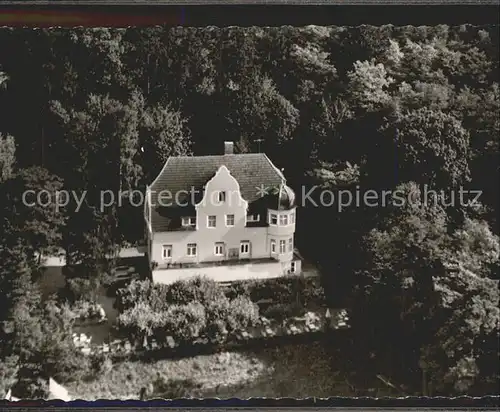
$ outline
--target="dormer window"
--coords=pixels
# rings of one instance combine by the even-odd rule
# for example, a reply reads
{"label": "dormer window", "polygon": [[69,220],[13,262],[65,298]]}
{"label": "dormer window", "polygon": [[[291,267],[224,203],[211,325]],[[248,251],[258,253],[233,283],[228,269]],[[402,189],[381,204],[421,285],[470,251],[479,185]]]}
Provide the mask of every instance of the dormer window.
{"label": "dormer window", "polygon": [[182,220],[182,226],[187,227],[191,227],[196,225],[196,217],[183,217]]}
{"label": "dormer window", "polygon": [[218,196],[217,198],[219,203],[222,203],[226,201],[226,192],[224,191],[220,191],[219,193],[218,191]]}
{"label": "dormer window", "polygon": [[258,214],[256,215],[248,215],[247,218],[247,222],[258,222],[260,220],[260,216]]}

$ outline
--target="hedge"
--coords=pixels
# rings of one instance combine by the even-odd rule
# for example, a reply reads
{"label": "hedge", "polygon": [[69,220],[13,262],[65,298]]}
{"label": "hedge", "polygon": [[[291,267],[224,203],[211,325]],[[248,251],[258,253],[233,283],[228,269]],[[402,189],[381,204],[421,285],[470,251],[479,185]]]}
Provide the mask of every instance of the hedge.
{"label": "hedge", "polygon": [[213,343],[220,343],[225,341],[229,336],[242,331],[256,324],[259,318],[258,307],[247,297],[243,296],[230,299],[226,296],[219,284],[208,279],[197,278],[192,280],[177,282],[171,285],[152,285],[149,281],[135,282],[118,294],[117,306],[121,312],[118,317],[117,324],[119,333],[136,344],[140,344],[154,337],[158,345],[164,347],[172,346],[172,341],[178,344],[192,342],[198,339],[203,338]]}
{"label": "hedge", "polygon": [[263,313],[263,317],[264,316],[269,319],[274,319],[281,322],[287,319],[294,317],[298,317],[303,315],[306,313],[306,309],[302,306],[296,303],[292,303],[290,304],[277,304],[269,306]]}
{"label": "hedge", "polygon": [[159,312],[165,310],[172,304],[184,305],[190,302],[199,302],[204,305],[211,301],[224,297],[224,291],[220,285],[216,282],[207,278],[201,277],[197,277],[184,281],[177,281],[169,285],[159,284],[153,284],[150,280],[140,281],[136,280],[130,283],[126,288],[118,290],[115,306],[118,312],[122,313],[133,307],[140,302],[147,303],[154,310]]}
{"label": "hedge", "polygon": [[302,315],[305,307],[312,303],[320,306],[324,301],[323,289],[316,279],[297,277],[285,277],[267,280],[236,282],[227,286],[223,286],[209,278],[197,277],[184,281],[178,281],[170,285],[154,284],[150,281],[134,281],[128,287],[118,291],[115,305],[119,313],[117,321],[119,333],[136,344],[141,344],[154,338],[160,347],[165,347],[194,341],[204,339],[212,343],[221,343],[257,324],[259,317],[259,309],[256,303],[262,300],[269,300],[274,303],[263,313],[265,317],[281,320]]}
{"label": "hedge", "polygon": [[268,300],[276,303],[289,304],[293,304],[298,301],[302,306],[306,307],[312,304],[321,305],[325,304],[325,297],[323,288],[316,278],[308,278],[297,276],[285,276],[283,277],[265,280],[250,280],[235,282],[226,286],[226,295],[231,298],[238,296],[247,296],[254,302],[258,302],[264,300]]}
{"label": "hedge", "polygon": [[255,303],[264,300],[268,300],[274,303],[291,304],[299,302],[302,306],[307,307],[312,304],[321,305],[325,303],[324,291],[317,279],[294,276],[287,276],[278,278],[265,280],[252,280],[240,281],[224,286],[208,278],[198,277],[185,281],[178,281],[170,285],[154,284],[150,281],[134,281],[126,288],[118,291],[115,305],[120,314],[133,307],[139,302],[146,302],[154,311],[161,311],[173,304],[183,305],[195,301],[199,302],[204,305],[221,299],[224,294],[231,300],[241,296],[245,296]]}

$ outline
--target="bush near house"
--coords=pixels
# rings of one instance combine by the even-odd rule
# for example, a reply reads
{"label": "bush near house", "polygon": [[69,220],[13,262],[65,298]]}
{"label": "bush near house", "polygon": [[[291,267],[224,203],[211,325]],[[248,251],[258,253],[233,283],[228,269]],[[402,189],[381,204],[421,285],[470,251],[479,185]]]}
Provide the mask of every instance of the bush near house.
{"label": "bush near house", "polygon": [[170,285],[154,284],[150,281],[134,281],[125,288],[118,291],[115,306],[118,312],[122,313],[133,307],[139,302],[145,302],[155,310],[160,311],[164,309],[166,305],[177,304],[185,304],[192,301],[197,301],[204,304],[222,299],[224,295],[231,300],[241,296],[245,296],[255,303],[263,301],[270,301],[274,304],[292,304],[297,303],[304,307],[317,306],[322,306],[326,303],[323,288],[317,279],[292,276],[288,276],[266,280],[249,280],[235,282],[224,286],[212,280],[201,276],[187,281],[178,281]]}
{"label": "bush near house", "polygon": [[235,282],[226,286],[226,295],[231,298],[237,296],[248,296],[253,302],[270,301],[276,304],[298,304],[304,307],[315,306],[323,306],[325,302],[324,289],[316,278],[308,278],[297,276],[285,276],[283,277],[265,280],[248,280]]}
{"label": "bush near house", "polygon": [[242,331],[256,324],[259,318],[258,306],[247,297],[243,296],[230,299],[225,295],[221,286],[215,282],[205,278],[199,277],[191,280],[176,282],[170,285],[153,285],[150,281],[134,282],[124,289],[119,291],[116,306],[120,313],[117,320],[118,333],[138,345],[153,338],[160,347],[172,347],[175,343],[180,345],[193,342],[198,339],[206,339],[212,343],[222,343],[230,336]]}
{"label": "bush near house", "polygon": [[262,314],[267,318],[276,320],[282,322],[293,317],[303,316],[307,310],[302,305],[295,303],[291,303],[283,304],[282,303],[271,305],[264,310]]}
{"label": "bush near house", "polygon": [[98,294],[99,285],[99,281],[95,278],[73,277],[67,278],[67,279],[65,288],[61,290],[60,295],[61,300],[67,300],[72,303],[83,300],[92,302],[97,300]]}
{"label": "bush near house", "polygon": [[172,346],[174,342],[179,344],[205,337],[210,343],[223,343],[227,338],[245,330],[257,323],[259,316],[258,302],[266,301],[272,303],[267,308],[261,303],[264,316],[280,321],[296,316],[302,316],[310,306],[322,306],[325,302],[323,288],[316,279],[297,277],[286,277],[261,281],[253,280],[237,282],[224,286],[210,279],[201,276],[185,281],[178,281],[170,285],[154,284],[150,281],[134,281],[125,288],[118,291],[115,306],[120,314],[117,324],[119,334],[140,345],[154,336],[158,346]]}
{"label": "bush near house", "polygon": [[100,304],[94,301],[78,300],[73,304],[68,307],[70,311],[71,315],[74,320],[78,322],[93,321],[101,322],[105,320],[105,314],[104,310]]}
{"label": "bush near house", "polygon": [[116,299],[115,306],[120,314],[136,306],[137,303],[144,302],[151,306],[151,308],[157,311],[161,311],[174,304],[183,305],[195,301],[205,305],[212,301],[225,297],[224,291],[218,283],[205,277],[197,277],[184,281],[178,281],[169,285],[159,284],[155,284],[148,280],[141,281],[137,280],[133,281],[125,288],[118,290]]}

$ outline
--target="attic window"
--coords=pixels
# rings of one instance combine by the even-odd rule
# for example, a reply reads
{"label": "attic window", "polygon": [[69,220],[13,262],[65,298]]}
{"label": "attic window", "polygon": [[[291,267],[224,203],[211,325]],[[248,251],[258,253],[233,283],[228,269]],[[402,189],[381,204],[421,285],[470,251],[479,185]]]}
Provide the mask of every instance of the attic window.
{"label": "attic window", "polygon": [[225,191],[222,191],[218,192],[218,202],[221,203],[225,202],[226,200],[226,193]]}

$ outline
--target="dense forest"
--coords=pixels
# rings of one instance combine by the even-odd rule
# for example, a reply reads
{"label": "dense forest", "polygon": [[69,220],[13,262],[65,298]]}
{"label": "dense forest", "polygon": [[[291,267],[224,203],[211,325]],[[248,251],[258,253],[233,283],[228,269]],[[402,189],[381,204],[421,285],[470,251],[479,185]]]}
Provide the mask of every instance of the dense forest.
{"label": "dense forest", "polygon": [[[232,28],[57,29],[46,30],[0,29],[0,226],[0,320],[3,324],[0,353],[0,379],[4,385],[18,367],[39,370],[42,356],[56,377],[59,357],[68,352],[67,338],[56,324],[57,310],[43,306],[33,281],[39,262],[32,257],[62,247],[67,251],[68,263],[83,262],[90,276],[100,271],[107,253],[124,244],[142,242],[144,210],[127,205],[99,208],[101,190],[143,190],[156,176],[168,156],[186,154],[220,154],[225,140],[235,141],[237,152],[265,152],[284,173],[300,199],[313,187],[339,191],[399,190],[421,200],[424,187],[437,192],[437,201],[378,207],[363,205],[317,207],[306,201],[298,212],[296,242],[303,255],[320,266],[325,290],[332,306],[348,307],[352,324],[352,349],[366,366],[386,370],[404,386],[425,394],[440,395],[497,393],[499,380],[499,249],[498,226],[499,46],[498,27],[442,26],[425,27],[404,26]],[[77,212],[75,198],[62,210],[43,206],[26,207],[21,197],[27,189],[54,191],[61,188],[88,194]],[[456,202],[452,198],[460,189],[481,192],[479,203]],[[73,364],[63,363],[68,374]]]}

